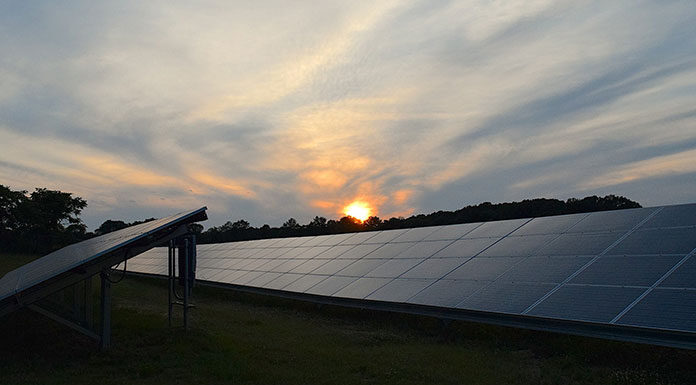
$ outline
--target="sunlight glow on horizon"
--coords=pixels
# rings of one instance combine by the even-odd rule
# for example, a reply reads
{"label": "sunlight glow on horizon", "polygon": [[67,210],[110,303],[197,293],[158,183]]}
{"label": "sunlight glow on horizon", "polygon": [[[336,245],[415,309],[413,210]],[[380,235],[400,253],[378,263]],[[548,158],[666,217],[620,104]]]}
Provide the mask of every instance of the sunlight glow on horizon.
{"label": "sunlight glow on horizon", "polygon": [[352,217],[359,220],[359,221],[363,222],[368,219],[371,215],[371,209],[366,202],[359,201],[355,201],[350,204],[344,208],[344,214]]}

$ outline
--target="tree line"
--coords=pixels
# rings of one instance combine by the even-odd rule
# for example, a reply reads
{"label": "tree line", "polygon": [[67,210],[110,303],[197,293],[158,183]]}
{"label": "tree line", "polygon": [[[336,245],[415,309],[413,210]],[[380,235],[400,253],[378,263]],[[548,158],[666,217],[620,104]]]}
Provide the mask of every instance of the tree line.
{"label": "tree line", "polygon": [[198,243],[215,243],[269,238],[337,234],[351,232],[371,231],[467,223],[536,217],[633,208],[640,208],[641,204],[622,196],[608,195],[603,197],[591,196],[579,199],[573,198],[564,200],[541,198],[524,200],[519,202],[493,203],[488,202],[467,206],[454,211],[439,211],[428,214],[418,214],[406,218],[394,217],[384,220],[374,215],[363,222],[347,215],[337,220],[316,216],[308,224],[300,225],[295,218],[290,218],[279,227],[271,227],[266,224],[260,227],[254,227],[246,220],[229,221],[224,224],[198,233]]}
{"label": "tree line", "polygon": [[[419,214],[408,217],[394,217],[384,220],[374,215],[363,222],[349,216],[334,220],[316,215],[308,224],[301,225],[295,218],[290,218],[279,227],[272,227],[267,224],[255,228],[245,219],[229,221],[222,225],[206,229],[200,224],[190,224],[190,230],[197,234],[198,243],[214,243],[283,237],[321,235],[430,226],[512,219],[634,208],[640,208],[640,204],[622,196],[608,195],[603,197],[591,196],[579,199],[573,198],[564,200],[542,198],[525,200],[518,202],[494,203],[486,202],[452,211],[439,211],[428,214]],[[88,232],[80,217],[81,212],[87,207],[87,201],[70,193],[38,187],[33,192],[17,191],[0,184],[0,251],[6,251],[39,254],[46,253],[73,243],[154,219],[150,218],[133,222],[108,219],[92,232]]]}

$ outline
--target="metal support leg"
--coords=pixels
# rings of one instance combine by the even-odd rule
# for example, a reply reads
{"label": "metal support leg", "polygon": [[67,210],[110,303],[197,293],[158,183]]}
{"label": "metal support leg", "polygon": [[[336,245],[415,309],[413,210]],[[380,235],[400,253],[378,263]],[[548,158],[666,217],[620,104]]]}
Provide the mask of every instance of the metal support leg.
{"label": "metal support leg", "polygon": [[84,300],[85,308],[84,310],[85,314],[85,318],[86,328],[90,329],[94,328],[93,311],[93,288],[92,283],[93,277],[89,277],[84,282]]}
{"label": "metal support leg", "polygon": [[173,303],[174,299],[172,298],[173,294],[174,286],[175,266],[174,264],[175,258],[174,251],[175,249],[174,244],[174,240],[169,241],[168,254],[168,324],[170,328],[172,325],[172,321]]}
{"label": "metal support leg", "polygon": [[[174,306],[182,306],[183,318],[183,326],[186,331],[189,327],[189,312],[191,307],[195,307],[190,302],[192,288],[195,268],[195,261],[191,261],[195,256],[195,248],[192,255],[190,248],[195,246],[195,238],[184,237],[172,240],[169,244],[168,253],[168,298],[169,302],[168,307],[168,322],[170,327],[172,326],[173,310]],[[179,265],[177,268],[177,259]],[[179,288],[178,286],[184,286]]]}
{"label": "metal support leg", "polygon": [[81,303],[81,291],[82,287],[81,283],[77,283],[73,285],[72,284],[71,289],[73,298],[72,303],[72,315],[73,319],[78,320],[83,320],[82,314]]}
{"label": "metal support leg", "polygon": [[189,238],[185,239],[184,271],[184,290],[183,301],[184,329],[188,331],[188,324],[189,302],[189,282],[190,272],[189,270],[191,267],[189,263],[189,246]]}
{"label": "metal support leg", "polygon": [[111,284],[108,279],[108,275],[105,271],[100,274],[101,282],[101,336],[100,347],[103,351],[110,347],[111,333]]}

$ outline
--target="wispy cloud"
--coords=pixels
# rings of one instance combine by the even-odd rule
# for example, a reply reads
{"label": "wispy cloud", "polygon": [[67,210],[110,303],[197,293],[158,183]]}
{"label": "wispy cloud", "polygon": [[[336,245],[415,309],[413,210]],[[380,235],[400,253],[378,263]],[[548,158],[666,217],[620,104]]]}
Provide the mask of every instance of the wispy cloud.
{"label": "wispy cloud", "polygon": [[620,184],[648,178],[690,174],[696,173],[696,149],[669,155],[651,158],[611,168],[606,173],[585,182],[581,187],[584,189],[589,189],[607,186],[612,186]]}

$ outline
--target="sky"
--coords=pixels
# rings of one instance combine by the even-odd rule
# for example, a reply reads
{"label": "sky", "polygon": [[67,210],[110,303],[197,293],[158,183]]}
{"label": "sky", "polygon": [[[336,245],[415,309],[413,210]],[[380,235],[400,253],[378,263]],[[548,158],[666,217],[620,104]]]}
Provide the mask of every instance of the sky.
{"label": "sky", "polygon": [[71,192],[89,201],[82,218],[92,230],[106,219],[137,220],[204,206],[209,207],[207,227],[238,219],[277,227],[291,216],[306,224],[316,215],[339,219],[350,202],[363,201],[381,218],[455,209],[485,201],[498,202],[543,197],[563,199],[604,194],[624,195],[646,206],[696,202],[696,3],[692,1],[545,1],[441,1],[437,0],[365,1],[70,1],[2,1],[0,7],[0,184],[16,189],[48,188]]}

